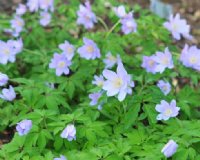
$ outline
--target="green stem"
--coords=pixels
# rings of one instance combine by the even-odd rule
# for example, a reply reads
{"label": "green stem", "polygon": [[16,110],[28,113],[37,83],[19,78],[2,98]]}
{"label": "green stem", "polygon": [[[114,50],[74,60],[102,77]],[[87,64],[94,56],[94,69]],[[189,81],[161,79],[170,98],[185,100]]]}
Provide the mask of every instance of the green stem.
{"label": "green stem", "polygon": [[101,17],[97,17],[98,21],[103,25],[106,31],[108,31],[109,30],[107,25]]}
{"label": "green stem", "polygon": [[113,24],[113,26],[108,32],[106,35],[106,39],[118,25],[119,23],[120,25],[120,20],[118,20],[115,24],[114,26]]}
{"label": "green stem", "polygon": [[172,52],[172,54],[178,57],[180,57],[180,54],[175,52]]}
{"label": "green stem", "polygon": [[38,52],[24,48],[22,49],[26,52],[27,52],[38,55],[42,55],[38,53]]}

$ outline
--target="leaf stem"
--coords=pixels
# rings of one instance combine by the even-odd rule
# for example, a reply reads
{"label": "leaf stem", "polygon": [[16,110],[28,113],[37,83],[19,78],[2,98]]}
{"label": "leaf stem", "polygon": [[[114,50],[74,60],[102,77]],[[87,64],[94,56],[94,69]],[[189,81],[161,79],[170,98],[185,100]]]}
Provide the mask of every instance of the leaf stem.
{"label": "leaf stem", "polygon": [[97,17],[98,21],[103,25],[106,31],[108,31],[109,30],[107,25],[104,20],[100,17]]}
{"label": "leaf stem", "polygon": [[118,25],[119,23],[120,25],[120,19],[119,19],[108,32],[106,35],[106,39]]}

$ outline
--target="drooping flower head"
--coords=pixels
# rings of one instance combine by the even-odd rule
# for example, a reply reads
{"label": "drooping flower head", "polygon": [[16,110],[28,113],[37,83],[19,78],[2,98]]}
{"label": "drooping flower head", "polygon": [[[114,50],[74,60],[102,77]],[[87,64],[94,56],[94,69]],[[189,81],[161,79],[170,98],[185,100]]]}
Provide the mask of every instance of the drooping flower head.
{"label": "drooping flower head", "polygon": [[88,60],[91,59],[93,59],[91,60],[98,58],[100,58],[101,54],[100,55],[100,51],[99,49],[94,41],[86,38],[83,38],[84,45],[82,47],[78,48],[77,52],[81,55],[79,56]]}
{"label": "drooping flower head", "polygon": [[26,6],[27,5],[21,4],[20,3],[16,9],[16,15],[17,15],[21,16],[25,14],[27,9]]}
{"label": "drooping flower head", "polygon": [[28,0],[27,3],[28,9],[29,7],[30,12],[37,12],[39,8],[39,0]]}
{"label": "drooping flower head", "polygon": [[197,70],[200,71],[200,49],[199,49],[195,46],[188,47],[190,46],[186,45],[185,45],[184,49],[183,49],[180,57],[180,61],[182,62],[184,66],[192,68]]}
{"label": "drooping flower head", "polygon": [[145,71],[155,74],[157,72],[156,67],[157,69],[157,65],[154,59],[154,55],[150,56],[143,56],[143,61],[141,66],[145,69],[147,70]]}
{"label": "drooping flower head", "polygon": [[8,101],[12,101],[16,98],[16,94],[13,87],[12,87],[10,84],[9,89],[5,88],[2,90],[2,94],[0,94],[0,98],[5,100]]}
{"label": "drooping flower head", "polygon": [[79,11],[77,11],[78,18],[77,20],[77,24],[82,25],[87,29],[90,29],[94,27],[94,23],[98,22],[97,21],[96,15],[92,12],[91,8],[90,3],[91,2],[87,1],[85,2],[85,6],[81,4],[79,7]]}
{"label": "drooping flower head", "polygon": [[171,90],[171,86],[169,82],[166,82],[162,80],[159,80],[157,84],[157,85],[164,94],[165,95],[169,94],[169,93]]}
{"label": "drooping flower head", "polygon": [[104,79],[102,75],[99,76],[95,75],[94,77],[94,81],[93,79],[92,84],[99,86],[97,87],[102,87],[104,83]]}
{"label": "drooping flower head", "polygon": [[172,56],[171,53],[170,53],[168,48],[166,48],[164,52],[156,52],[155,56],[153,58],[156,63],[157,63],[156,68],[156,72],[158,72],[163,73],[166,68],[172,69],[174,67],[173,62]]}
{"label": "drooping flower head", "polygon": [[40,21],[39,21],[42,26],[47,26],[51,21],[51,14],[47,13],[49,12],[44,11],[40,13]]}
{"label": "drooping flower head", "polygon": [[65,41],[65,42],[59,45],[59,47],[62,51],[63,54],[66,55],[67,59],[71,60],[73,57],[75,53],[75,47],[67,41]]}
{"label": "drooping flower head", "polygon": [[177,143],[173,140],[169,140],[167,144],[162,148],[161,152],[168,158],[172,156],[176,151],[178,147]]}
{"label": "drooping flower head", "polygon": [[71,65],[71,61],[68,60],[64,54],[62,54],[54,53],[54,57],[51,59],[51,63],[49,64],[49,68],[56,69],[56,74],[57,76],[61,76],[63,74],[67,75],[68,73],[69,75],[69,68],[67,68]]}
{"label": "drooping flower head", "polygon": [[102,88],[107,92],[107,96],[113,96],[118,95],[118,99],[119,101],[123,101],[125,98],[127,94],[131,94],[132,92],[131,86],[132,87],[134,87],[134,83],[135,82],[131,81],[131,76],[127,74],[127,73],[121,61],[119,62],[118,63],[117,71],[116,73],[110,70],[107,70],[107,69],[103,71],[103,75],[106,79],[104,83]]}
{"label": "drooping flower head", "polygon": [[116,15],[120,18],[121,18],[125,17],[126,13],[125,7],[123,5],[119,5],[121,6],[115,7],[113,9]]}
{"label": "drooping flower head", "polygon": [[0,86],[2,86],[6,85],[9,79],[7,75],[0,72]]}
{"label": "drooping flower head", "polygon": [[131,32],[136,32],[137,30],[137,24],[134,19],[133,17],[133,13],[131,12],[129,13],[122,18],[121,20],[122,28],[121,28],[123,33],[126,34],[133,33]]}
{"label": "drooping flower head", "polygon": [[30,120],[25,120],[27,119],[20,121],[22,122],[17,123],[16,129],[18,133],[20,136],[27,135],[30,131],[32,127],[32,121]]}
{"label": "drooping flower head", "polygon": [[98,92],[97,93],[93,93],[89,94],[89,95],[90,101],[91,99],[90,105],[93,106],[98,104],[98,101],[102,94]]}
{"label": "drooping flower head", "polygon": [[193,38],[192,37],[190,34],[190,27],[187,23],[185,19],[180,19],[180,14],[176,14],[174,18],[173,15],[170,15],[169,21],[164,23],[164,27],[171,32],[173,37],[177,40],[180,40],[182,35],[184,37],[189,40]]}
{"label": "drooping flower head", "polygon": [[67,127],[62,131],[61,136],[63,138],[69,139],[67,140],[69,141],[76,140],[76,129],[74,125],[72,124],[71,124],[67,125]]}
{"label": "drooping flower head", "polygon": [[19,35],[22,31],[25,24],[24,20],[19,16],[15,16],[14,19],[13,18],[10,22],[13,33],[12,32],[13,36],[18,37]]}
{"label": "drooping flower head", "polygon": [[105,64],[106,65],[105,68],[111,68],[116,64],[117,64],[118,61],[121,61],[120,57],[118,54],[117,57],[114,56],[110,53],[112,52],[108,52],[106,55],[106,57],[103,61]]}
{"label": "drooping flower head", "polygon": [[68,159],[64,156],[62,155],[58,158],[54,158],[54,160],[66,160]]}
{"label": "drooping flower head", "polygon": [[54,0],[39,0],[39,5],[40,9],[44,10],[46,13],[49,9],[52,13],[54,10]]}
{"label": "drooping flower head", "polygon": [[169,103],[164,100],[163,101],[162,99],[161,104],[156,105],[156,112],[157,110],[160,114],[157,116],[157,120],[165,120],[165,121],[172,117],[176,117],[179,113],[180,108],[176,106],[176,102],[177,101],[173,100]]}

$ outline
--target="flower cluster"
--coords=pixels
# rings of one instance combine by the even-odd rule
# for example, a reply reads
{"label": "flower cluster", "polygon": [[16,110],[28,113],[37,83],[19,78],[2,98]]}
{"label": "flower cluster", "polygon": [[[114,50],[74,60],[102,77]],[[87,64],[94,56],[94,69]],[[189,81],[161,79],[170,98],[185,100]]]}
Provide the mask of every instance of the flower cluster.
{"label": "flower cluster", "polygon": [[190,27],[187,23],[185,19],[180,19],[180,14],[176,14],[174,18],[172,14],[171,17],[170,15],[169,22],[166,22],[163,24],[165,28],[171,32],[174,39],[175,38],[176,40],[180,40],[181,39],[181,35],[182,36],[187,39],[191,40],[192,38],[192,36],[190,34]]}
{"label": "flower cluster", "polygon": [[167,158],[171,157],[176,151],[178,146],[176,142],[173,140],[169,140],[169,142],[165,145],[161,151]]}
{"label": "flower cluster", "polygon": [[107,68],[111,68],[116,64],[117,64],[118,61],[121,61],[120,55],[118,53],[117,57],[114,56],[110,53],[112,52],[108,52],[106,55],[106,57],[103,61],[106,66],[104,67]]}
{"label": "flower cluster", "polygon": [[16,129],[18,133],[20,136],[27,135],[31,129],[32,127],[32,121],[30,120],[25,120],[27,119],[20,121],[22,122],[17,123]]}
{"label": "flower cluster", "polygon": [[88,60],[90,59],[92,60],[98,58],[102,57],[101,56],[100,51],[95,42],[94,41],[87,38],[83,38],[84,45],[81,47],[77,49],[78,54],[79,52],[80,57],[84,58]]}
{"label": "flower cluster", "polygon": [[162,99],[161,104],[156,105],[156,111],[160,112],[161,113],[157,116],[157,120],[167,120],[172,117],[176,117],[178,115],[180,108],[176,106],[176,101],[174,100],[172,100],[170,104],[168,103],[164,100],[163,101]]}
{"label": "flower cluster", "polygon": [[91,6],[89,1],[86,1],[85,4],[85,6],[81,4],[80,3],[79,10],[77,12],[78,20],[77,18],[77,23],[78,25],[82,25],[87,29],[92,29],[94,27],[94,23],[97,23],[97,19],[95,14],[93,13],[95,12],[92,12]]}
{"label": "flower cluster", "polygon": [[142,67],[146,69],[147,72],[150,72],[154,74],[158,72],[161,73],[163,73],[164,72],[166,68],[172,69],[174,67],[173,62],[172,56],[168,48],[166,48],[164,52],[156,52],[156,54],[148,57],[149,56],[143,56],[143,60]]}
{"label": "flower cluster", "polygon": [[[71,64],[72,63],[71,61],[74,56],[75,52],[75,47],[67,41],[63,42],[65,43],[59,45],[59,47],[62,51],[62,54],[54,53],[54,57],[51,59],[51,63],[49,64],[49,68],[53,68],[56,69],[56,75],[59,76],[63,74],[64,73],[65,75],[69,74],[69,68],[68,68]],[[100,51],[95,42],[87,38],[83,38],[84,45],[78,48],[77,51],[82,59],[83,58],[84,58],[88,60],[93,59],[100,58],[101,54],[100,55]]]}
{"label": "flower cluster", "polygon": [[162,80],[159,80],[157,84],[157,85],[164,94],[165,95],[169,94],[169,93],[171,90],[171,86],[169,82],[166,82]]}
{"label": "flower cluster", "polygon": [[21,52],[23,48],[23,44],[22,39],[17,39],[19,40],[9,40],[6,42],[0,40],[0,64],[4,64],[4,65],[8,63],[9,62],[13,62],[11,63],[15,62],[16,58],[16,55]]}
{"label": "flower cluster", "polygon": [[28,0],[27,3],[27,7],[29,8],[30,12],[36,12],[40,9],[46,11],[46,12],[50,10],[52,13],[54,10],[54,0]]}
{"label": "flower cluster", "polygon": [[74,125],[72,124],[67,125],[66,127],[62,132],[60,136],[63,138],[67,139],[69,141],[76,140],[76,129]]}
{"label": "flower cluster", "polygon": [[184,49],[183,49],[180,57],[180,61],[182,62],[184,66],[192,68],[196,70],[200,71],[200,49],[199,49],[195,46],[188,47],[190,46],[186,45],[185,45]]}
{"label": "flower cluster", "polygon": [[12,101],[16,98],[16,94],[13,87],[10,85],[8,90],[7,88],[2,89],[2,94],[0,94],[0,98],[5,100],[8,101]]}
{"label": "flower cluster", "polygon": [[136,32],[137,30],[137,23],[135,21],[133,17],[133,13],[132,12],[126,13],[125,8],[124,6],[118,6],[120,7],[115,7],[114,10],[115,14],[120,18],[120,21],[122,25],[122,29],[121,27],[123,33],[125,34],[129,34],[133,32]]}

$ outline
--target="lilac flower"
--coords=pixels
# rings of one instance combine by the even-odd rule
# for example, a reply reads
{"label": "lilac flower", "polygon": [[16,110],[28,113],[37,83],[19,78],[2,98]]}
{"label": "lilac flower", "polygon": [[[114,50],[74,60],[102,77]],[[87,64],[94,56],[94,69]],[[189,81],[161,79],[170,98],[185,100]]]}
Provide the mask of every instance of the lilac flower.
{"label": "lilac flower", "polygon": [[180,14],[176,14],[174,18],[172,14],[171,17],[170,15],[169,22],[165,22],[164,25],[165,28],[171,32],[173,37],[177,40],[180,40],[181,39],[181,35],[187,39],[190,39],[188,40],[192,39],[192,37],[189,32],[190,32],[190,27],[191,26],[187,25],[187,23],[185,19],[180,19]]}
{"label": "lilac flower", "polygon": [[54,160],[67,160],[67,158],[65,156],[61,155],[60,158],[54,158]]}
{"label": "lilac flower", "polygon": [[143,61],[141,66],[147,70],[145,71],[155,74],[157,72],[156,68],[157,70],[157,65],[154,59],[155,56],[153,55],[151,56],[143,56]]}
{"label": "lilac flower", "polygon": [[103,61],[105,64],[106,65],[105,68],[112,68],[118,61],[122,61],[121,60],[119,55],[116,56],[118,57],[113,56],[110,52],[108,52],[105,59]]}
{"label": "lilac flower", "polygon": [[79,11],[77,11],[78,18],[77,20],[77,24],[79,25],[83,25],[86,29],[90,29],[94,27],[94,23],[98,22],[97,21],[96,15],[92,12],[91,7],[89,1],[86,1],[85,4],[85,6],[81,4],[79,7]]}
{"label": "lilac flower", "polygon": [[156,111],[157,111],[161,113],[157,116],[157,120],[165,120],[165,121],[172,117],[176,117],[178,115],[180,108],[176,106],[176,101],[174,100],[172,100],[170,104],[168,103],[164,100],[163,101],[162,99],[161,104],[156,105]]}
{"label": "lilac flower", "polygon": [[81,55],[79,56],[88,60],[91,59],[93,59],[100,58],[101,54],[100,55],[100,51],[95,42],[89,39],[85,38],[83,38],[84,45],[82,47],[78,48],[77,52]]}
{"label": "lilac flower", "polygon": [[156,63],[157,63],[156,70],[158,72],[163,73],[166,68],[172,69],[174,67],[173,62],[172,56],[167,47],[164,52],[156,52],[156,54],[153,58]]}
{"label": "lilac flower", "polygon": [[200,49],[199,49],[195,46],[188,47],[190,46],[186,45],[185,45],[184,49],[183,49],[180,57],[180,61],[182,62],[184,66],[192,68],[197,70],[200,71]]}
{"label": "lilac flower", "polygon": [[88,95],[90,96],[89,97],[91,100],[90,105],[92,106],[97,105],[98,101],[102,94],[100,93],[92,93]]}
{"label": "lilac flower", "polygon": [[125,17],[126,13],[125,8],[123,5],[119,5],[121,6],[115,7],[113,9],[116,15],[120,18],[121,18]]}
{"label": "lilac flower", "polygon": [[16,55],[17,54],[19,53],[22,52],[23,48],[23,42],[21,38],[17,39],[19,40],[9,40],[8,39],[7,44],[12,47]]}
{"label": "lilac flower", "polygon": [[72,124],[71,124],[67,125],[67,127],[62,131],[61,136],[63,138],[69,139],[67,140],[69,141],[76,140],[76,129],[74,125]]}
{"label": "lilac flower", "polygon": [[97,87],[102,87],[104,83],[104,79],[102,75],[99,76],[95,75],[94,77],[94,81],[93,79],[92,84],[99,86]]}
{"label": "lilac flower", "polygon": [[166,82],[162,80],[159,80],[157,84],[157,85],[161,90],[164,94],[165,95],[167,95],[171,90],[171,86],[169,82]]}
{"label": "lilac flower", "polygon": [[172,140],[169,140],[167,144],[162,148],[161,152],[168,158],[172,156],[176,151],[178,146],[176,142]]}
{"label": "lilac flower", "polygon": [[12,87],[10,84],[9,89],[4,88],[2,91],[2,94],[0,94],[0,98],[5,100],[8,101],[12,101],[16,98],[16,94],[13,87]]}
{"label": "lilac flower", "polygon": [[26,6],[27,5],[21,4],[20,3],[16,9],[16,14],[20,16],[25,14],[27,9]]}
{"label": "lilac flower", "polygon": [[7,61],[14,62],[16,57],[15,58],[16,54],[16,51],[9,41],[8,43],[1,41],[0,41],[0,58],[1,56],[0,61],[1,64],[6,64],[9,62]]}
{"label": "lilac flower", "polygon": [[50,14],[47,12],[41,12],[40,15],[40,24],[43,26],[47,26],[51,21],[51,14]]}
{"label": "lilac flower", "polygon": [[108,70],[107,69],[103,71],[103,75],[107,80],[104,82],[103,87],[104,90],[107,91],[107,96],[113,96],[118,95],[118,99],[119,101],[123,101],[125,98],[127,93],[128,94],[132,94],[132,90],[131,87],[134,87],[134,83],[135,82],[131,81],[131,76],[127,74],[127,73],[123,65],[120,60],[120,62],[118,62],[117,72],[116,73],[112,71]]}
{"label": "lilac flower", "polygon": [[9,79],[7,75],[0,72],[0,86],[2,86],[6,85]]}
{"label": "lilac flower", "polygon": [[23,28],[25,24],[23,19],[19,16],[15,16],[13,20],[10,21],[12,30],[13,30],[13,34],[17,36],[23,29]]}
{"label": "lilac flower", "polygon": [[133,17],[133,13],[131,12],[129,13],[121,19],[122,28],[122,32],[125,34],[129,34],[130,33],[138,31],[137,30],[137,25]]}
{"label": "lilac flower", "polygon": [[71,60],[73,58],[75,50],[75,47],[67,41],[65,41],[65,42],[59,45],[59,47],[63,52],[63,54],[65,54],[67,58],[67,59]]}
{"label": "lilac flower", "polygon": [[27,3],[28,9],[29,7],[30,12],[37,12],[39,8],[39,0],[28,0]]}
{"label": "lilac flower", "polygon": [[41,9],[47,12],[49,9],[52,13],[54,10],[54,0],[39,0],[39,5],[40,9]]}
{"label": "lilac flower", "polygon": [[17,123],[16,129],[18,133],[20,136],[27,135],[31,129],[32,127],[32,121],[30,120],[25,120],[27,119],[20,121],[22,122]]}
{"label": "lilac flower", "polygon": [[51,63],[49,64],[49,68],[55,68],[56,70],[56,75],[59,76],[60,76],[64,73],[65,75],[69,74],[69,68],[67,68],[71,65],[71,61],[68,60],[64,54],[62,54],[54,53],[54,57],[51,59]]}

